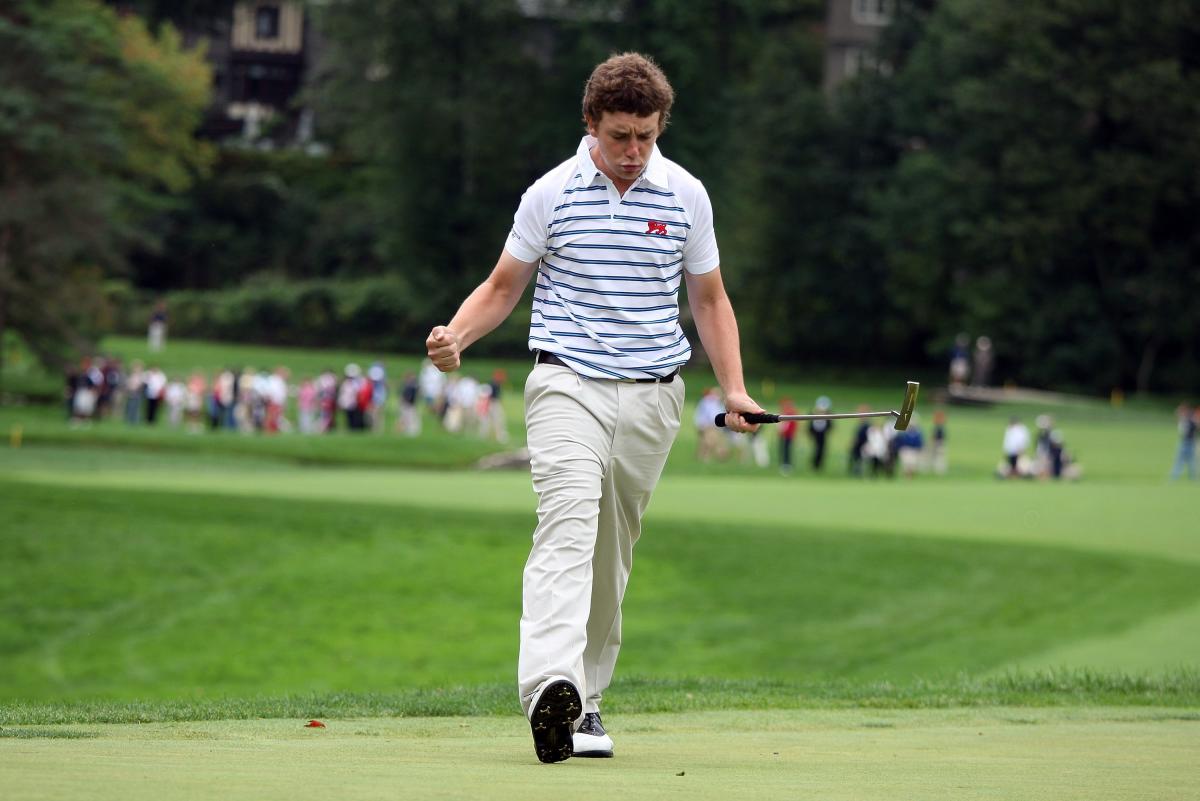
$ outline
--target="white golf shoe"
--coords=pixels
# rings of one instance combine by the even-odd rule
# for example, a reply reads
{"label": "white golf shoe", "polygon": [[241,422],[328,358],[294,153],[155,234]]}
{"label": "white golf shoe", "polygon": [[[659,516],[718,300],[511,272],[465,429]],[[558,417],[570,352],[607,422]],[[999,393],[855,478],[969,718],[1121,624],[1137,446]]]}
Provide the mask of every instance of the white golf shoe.
{"label": "white golf shoe", "polygon": [[610,758],[614,756],[613,741],[604,729],[599,713],[586,713],[573,736],[573,749],[575,757],[590,758]]}

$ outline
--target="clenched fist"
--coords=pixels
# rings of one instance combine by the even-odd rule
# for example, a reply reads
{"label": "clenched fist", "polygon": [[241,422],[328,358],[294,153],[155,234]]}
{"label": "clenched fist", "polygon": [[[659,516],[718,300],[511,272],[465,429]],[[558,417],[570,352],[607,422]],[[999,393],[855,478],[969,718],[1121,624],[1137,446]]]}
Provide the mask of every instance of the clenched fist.
{"label": "clenched fist", "polygon": [[427,354],[434,365],[443,372],[451,372],[459,368],[461,364],[460,355],[460,346],[458,338],[454,331],[445,326],[435,326],[426,340]]}

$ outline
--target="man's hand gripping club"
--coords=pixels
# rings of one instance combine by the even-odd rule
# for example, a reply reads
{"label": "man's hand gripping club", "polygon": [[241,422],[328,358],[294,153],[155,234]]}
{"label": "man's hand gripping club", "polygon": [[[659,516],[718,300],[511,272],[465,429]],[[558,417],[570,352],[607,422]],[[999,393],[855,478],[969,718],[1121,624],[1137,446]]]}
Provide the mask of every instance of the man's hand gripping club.
{"label": "man's hand gripping club", "polygon": [[759,425],[746,423],[740,412],[760,412],[765,411],[746,393],[730,393],[726,398],[726,427],[733,431],[740,433],[751,433],[758,430]]}

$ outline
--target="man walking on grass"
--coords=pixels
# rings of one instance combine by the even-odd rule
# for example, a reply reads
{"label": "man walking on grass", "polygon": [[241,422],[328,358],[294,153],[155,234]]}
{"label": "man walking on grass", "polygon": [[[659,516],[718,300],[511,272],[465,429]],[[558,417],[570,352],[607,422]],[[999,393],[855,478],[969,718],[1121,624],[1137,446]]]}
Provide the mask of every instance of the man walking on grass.
{"label": "man walking on grass", "polygon": [[426,341],[429,358],[443,372],[459,368],[461,352],[508,317],[532,277],[536,276],[529,344],[536,361],[525,387],[528,444],[539,519],[524,572],[518,679],[520,698],[531,727],[536,754],[545,763],[576,756],[613,756],[613,745],[600,720],[600,703],[613,674],[621,642],[621,608],[642,518],[680,425],[685,390],[679,372],[692,350],[679,324],[678,290],[685,281],[695,324],[726,398],[728,427],[741,433],[757,430],[736,413],[763,411],[745,391],[736,319],[722,283],[710,201],[701,183],[661,153],[656,144],[667,125],[674,94],[663,72],[648,57],[626,52],[597,65],[585,88],[582,111],[587,131],[574,155],[534,183],[523,196],[511,232],[492,274],[467,298],[448,325],[434,327]]}

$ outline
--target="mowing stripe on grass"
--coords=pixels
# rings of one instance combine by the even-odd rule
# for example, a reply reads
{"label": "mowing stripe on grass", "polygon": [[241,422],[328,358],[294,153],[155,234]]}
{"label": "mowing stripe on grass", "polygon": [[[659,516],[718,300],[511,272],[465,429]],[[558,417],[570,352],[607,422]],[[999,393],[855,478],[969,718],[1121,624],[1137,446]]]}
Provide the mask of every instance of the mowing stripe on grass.
{"label": "mowing stripe on grass", "polygon": [[[808,482],[762,481],[752,478],[667,475],[661,481],[647,514],[647,528],[658,521],[697,520],[724,523],[735,528],[746,524],[787,525],[911,536],[1065,546],[1090,550],[1143,554],[1200,562],[1200,537],[1195,536],[1196,495],[1186,487],[1108,484],[1054,485],[985,482],[981,484],[913,482]],[[235,462],[224,472],[185,473],[150,469],[91,471],[20,469],[9,459],[4,478],[45,485],[233,495],[283,499],[323,499],[451,509],[461,508],[466,497],[474,511],[532,513],[535,501],[527,473],[448,473],[442,471],[309,469],[303,470],[238,469]]]}
{"label": "mowing stripe on grass", "polygon": [[[364,504],[121,491],[0,483],[7,524],[0,536],[0,560],[13,568],[0,574],[0,699],[169,698],[343,691],[374,692],[510,681],[519,607],[519,579],[533,517]],[[1200,566],[1151,558],[1015,545],[864,534],[851,529],[744,526],[658,520],[639,543],[638,577],[626,601],[624,674],[672,678],[699,676],[808,682],[834,679],[909,682],[915,677],[936,680],[993,669],[1075,639],[1103,636],[1200,602]]]}

